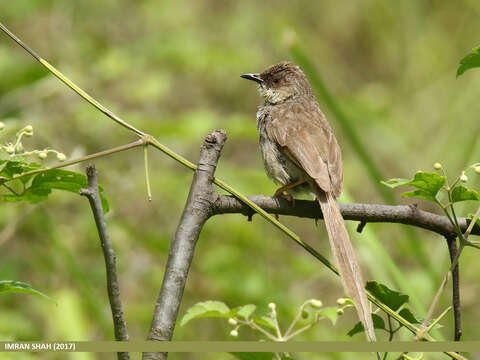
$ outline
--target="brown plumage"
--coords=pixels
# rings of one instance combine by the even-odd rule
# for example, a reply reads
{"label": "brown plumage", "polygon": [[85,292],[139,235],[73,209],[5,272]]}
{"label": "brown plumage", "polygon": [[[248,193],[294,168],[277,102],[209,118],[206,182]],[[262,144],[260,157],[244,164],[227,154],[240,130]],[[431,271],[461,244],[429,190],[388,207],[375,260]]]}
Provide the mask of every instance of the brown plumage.
{"label": "brown plumage", "polygon": [[340,194],[343,182],[341,152],[334,134],[326,118],[320,109],[308,80],[300,68],[288,62],[282,62],[268,68],[261,73],[245,74],[241,77],[257,82],[259,91],[266,101],[259,107],[257,114],[257,126],[261,151],[266,171],[269,177],[283,186],[277,191],[276,196],[284,196],[285,192],[291,193],[308,190],[315,194],[322,210],[330,243],[346,293],[354,302],[360,319],[366,331],[368,341],[376,341],[372,320],[360,270],[352,245],[336,200]]}

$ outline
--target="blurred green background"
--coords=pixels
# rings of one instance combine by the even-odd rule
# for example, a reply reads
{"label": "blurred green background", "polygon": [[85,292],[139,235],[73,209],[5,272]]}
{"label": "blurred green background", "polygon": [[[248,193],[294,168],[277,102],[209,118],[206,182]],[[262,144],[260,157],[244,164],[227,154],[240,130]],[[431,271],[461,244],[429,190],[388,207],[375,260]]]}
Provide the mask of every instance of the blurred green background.
{"label": "blurred green background", "polygon": [[[441,162],[453,178],[467,165],[480,160],[479,115],[480,72],[474,70],[455,80],[457,62],[480,42],[480,2],[471,0],[457,2],[407,1],[210,1],[108,0],[95,1],[19,0],[0,3],[0,20],[36,51],[117,114],[194,162],[205,135],[215,128],[224,128],[229,136],[216,175],[244,194],[273,194],[275,186],[264,173],[257,145],[255,113],[260,100],[253,85],[239,78],[240,73],[260,71],[274,62],[294,60],[290,46],[295,43],[310,59],[385,178],[410,176],[418,170],[430,171],[434,162]],[[41,205],[4,203],[0,208],[0,278],[24,281],[55,299],[59,305],[21,293],[0,296],[0,339],[5,340],[113,340],[110,311],[105,288],[104,262],[88,202],[79,196],[57,192]],[[196,302],[216,299],[235,307],[252,302],[265,314],[268,302],[276,302],[282,325],[287,325],[304,299],[318,298],[331,307],[343,293],[338,279],[285,236],[258,216],[250,223],[241,215],[226,215],[209,220],[199,239],[179,315]],[[150,151],[153,201],[147,202],[142,151],[138,149],[95,161],[111,207],[107,219],[117,255],[122,297],[131,339],[146,339],[171,240],[187,195],[192,173],[158,151]],[[27,123],[34,126],[35,136],[24,143],[28,149],[51,146],[73,158],[131,142],[135,137],[98,112],[50,74],[2,33],[0,37],[0,118],[7,126],[1,135],[5,142]],[[356,224],[350,222],[352,238],[367,279],[375,279],[411,296],[412,310],[422,317],[448,267],[449,259],[444,238],[422,230],[406,231],[405,226],[393,224],[369,224],[361,235],[354,232]],[[346,201],[380,203],[386,202],[331,111],[319,98],[343,149]],[[477,252],[467,248],[461,259],[461,293],[464,341],[478,339],[480,275]],[[174,340],[230,340],[228,323],[218,319],[200,319],[175,329]],[[334,328],[325,321],[296,340],[364,341],[360,334],[350,339],[346,334],[356,321],[354,311],[347,311]],[[322,222],[317,228],[311,220],[281,217],[284,222],[322,253],[330,254]],[[297,359],[371,359],[370,354],[297,354]],[[170,359],[233,359],[229,354],[171,354]],[[452,340],[453,321],[449,313],[437,337]],[[108,359],[113,355],[78,353],[61,358]],[[256,334],[241,327],[239,340],[257,339]],[[451,286],[442,295],[440,311],[450,304]],[[33,359],[33,354],[1,354],[0,358]],[[410,334],[401,330],[397,340],[411,340]],[[472,212],[471,204],[460,207],[459,214]],[[59,358],[53,354],[42,354],[41,359]],[[70,168],[84,172],[84,163]],[[409,203],[394,192],[398,203]],[[446,357],[429,353],[427,359]],[[421,208],[438,211],[423,202]]]}

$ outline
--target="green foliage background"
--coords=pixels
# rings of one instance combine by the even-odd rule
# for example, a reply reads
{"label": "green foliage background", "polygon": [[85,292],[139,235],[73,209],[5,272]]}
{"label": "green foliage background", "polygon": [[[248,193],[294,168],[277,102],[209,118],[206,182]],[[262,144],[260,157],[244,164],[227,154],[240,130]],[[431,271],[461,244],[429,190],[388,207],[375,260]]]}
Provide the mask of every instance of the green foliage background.
{"label": "green foliage background", "polygon": [[[252,84],[239,78],[240,73],[258,71],[275,62],[292,59],[289,47],[294,37],[311,60],[386,178],[411,176],[416,170],[430,171],[433,162],[440,161],[453,177],[466,165],[480,160],[479,115],[480,73],[474,70],[456,79],[457,62],[478,43],[480,3],[474,0],[456,2],[402,1],[224,1],[113,1],[16,0],[0,3],[0,19],[45,58],[108,107],[194,162],[204,136],[214,128],[225,128],[229,137],[216,175],[245,194],[273,194],[275,186],[265,177],[256,143],[255,110],[260,100]],[[0,338],[6,340],[101,340],[114,338],[106,293],[103,258],[87,201],[73,194],[57,192],[40,205],[2,203],[0,207],[0,278],[24,281],[56,300],[56,304],[23,294],[5,294],[0,297]],[[268,302],[274,302],[287,324],[305,298],[320,298],[327,307],[343,295],[339,280],[278,231],[257,216],[250,224],[241,215],[227,215],[209,220],[200,238],[179,315],[195,302],[218,299],[233,307],[253,302],[266,312]],[[192,173],[158,152],[151,152],[152,204],[146,201],[142,151],[138,149],[95,161],[111,209],[107,216],[117,255],[124,307],[131,339],[145,339],[160,286],[169,245],[187,195]],[[50,74],[4,35],[0,33],[0,120],[7,125],[1,137],[11,135],[25,124],[33,124],[36,134],[28,145],[51,146],[72,158],[130,142],[135,138],[87,104]],[[375,279],[417,298],[416,312],[428,306],[449,263],[445,239],[416,229],[413,243],[399,224],[368,225],[362,234],[351,233],[367,278]],[[468,248],[460,259],[464,340],[477,340],[480,318],[478,253]],[[332,113],[323,105],[343,149],[345,186],[352,202],[384,202],[352,147],[345,141]],[[175,340],[228,340],[229,326],[223,320],[199,319],[175,330]],[[346,335],[356,321],[353,310],[341,317],[334,329],[327,321],[297,340],[364,340],[359,334],[351,339]],[[312,220],[280,218],[322,253],[330,253],[321,221],[316,228]],[[452,339],[452,314],[443,321],[442,337]],[[112,355],[74,354],[71,359],[108,359]],[[345,353],[327,355],[339,359],[356,359],[363,355]],[[231,359],[229,354],[204,354],[204,359]],[[196,354],[171,354],[171,359],[197,359]],[[298,354],[298,358],[324,359],[326,355]],[[442,310],[450,303],[450,288],[442,298]],[[240,339],[255,339],[251,332],[240,329]],[[430,269],[418,259],[422,251]],[[20,354],[15,358],[32,359],[34,355]],[[43,354],[41,358],[54,359],[54,354]],[[83,172],[83,164],[70,169]],[[472,208],[462,204],[464,215]],[[412,202],[397,196],[398,203]],[[421,203],[422,208],[433,210],[429,204]],[[405,331],[399,339],[411,339]],[[381,251],[393,258],[389,263]]]}

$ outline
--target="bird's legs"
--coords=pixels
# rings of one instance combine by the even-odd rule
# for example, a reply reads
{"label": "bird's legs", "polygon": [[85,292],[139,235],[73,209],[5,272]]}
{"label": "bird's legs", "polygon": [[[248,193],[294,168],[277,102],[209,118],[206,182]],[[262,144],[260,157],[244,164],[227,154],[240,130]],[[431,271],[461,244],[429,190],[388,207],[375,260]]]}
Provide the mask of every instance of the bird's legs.
{"label": "bird's legs", "polygon": [[[294,203],[294,199],[292,195],[287,193],[287,191],[296,187],[297,186],[302,184],[306,182],[307,181],[303,179],[283,186],[276,190],[275,194],[272,196],[278,198],[283,198],[290,202]],[[278,221],[279,217],[278,214],[275,214],[275,217]]]}
{"label": "bird's legs", "polygon": [[285,192],[296,187],[306,182],[307,181],[303,179],[298,181],[291,183],[285,185],[276,190],[274,197],[281,198],[283,198],[289,201],[294,201],[293,196]]}

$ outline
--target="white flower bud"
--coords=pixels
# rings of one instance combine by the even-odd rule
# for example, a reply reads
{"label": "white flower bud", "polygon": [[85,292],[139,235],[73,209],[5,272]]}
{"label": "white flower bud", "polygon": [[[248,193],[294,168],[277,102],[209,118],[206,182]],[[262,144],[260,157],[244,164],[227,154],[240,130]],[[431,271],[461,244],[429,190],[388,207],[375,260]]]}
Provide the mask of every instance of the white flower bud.
{"label": "white flower bud", "polygon": [[441,164],[437,162],[437,164],[436,162],[433,166],[435,170],[440,170],[442,169],[442,165]]}
{"label": "white flower bud", "polygon": [[464,183],[468,181],[468,177],[466,176],[465,172],[462,172],[462,175],[460,177],[460,181],[464,182]]}
{"label": "white flower bud", "polygon": [[230,332],[230,336],[235,337],[239,336],[238,335],[238,331],[235,329],[231,331]]}
{"label": "white flower bud", "polygon": [[338,300],[337,298],[337,304],[342,306],[346,304],[347,300],[348,299],[343,298],[339,298]]}
{"label": "white flower bud", "polygon": [[229,324],[234,326],[237,325],[238,321],[233,318],[229,318],[228,321]]}
{"label": "white flower bud", "polygon": [[24,129],[24,131],[29,132],[33,132],[33,127],[31,125],[27,125]]}
{"label": "white flower bud", "polygon": [[344,314],[344,310],[342,309],[337,309],[337,314],[339,315],[343,315]]}
{"label": "white flower bud", "polygon": [[40,151],[42,152],[38,153],[38,157],[41,159],[46,159],[48,155],[46,151]]}
{"label": "white flower bud", "polygon": [[323,305],[321,301],[316,299],[311,299],[309,302],[312,307],[317,308],[321,308]]}
{"label": "white flower bud", "polygon": [[62,162],[66,160],[66,158],[65,154],[61,153],[57,153],[57,160]]}
{"label": "white flower bud", "polygon": [[0,122],[0,131],[4,129],[5,128],[5,124],[2,122]]}
{"label": "white flower bud", "polygon": [[276,309],[276,304],[272,302],[268,304],[268,306],[272,311]]}
{"label": "white flower bud", "polygon": [[475,166],[474,170],[476,174],[480,174],[480,165],[476,165],[478,166]]}

